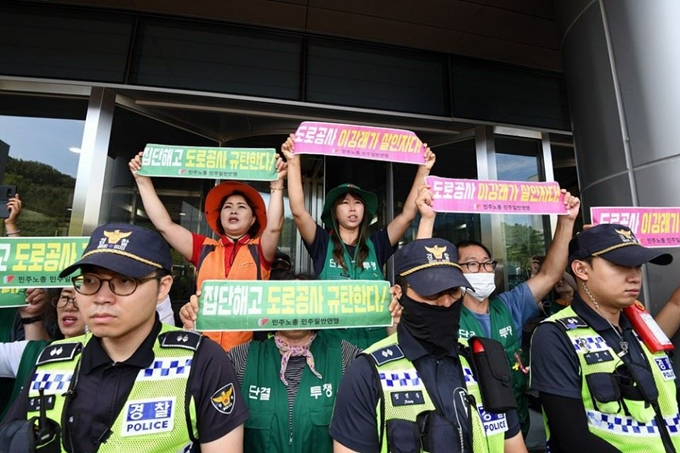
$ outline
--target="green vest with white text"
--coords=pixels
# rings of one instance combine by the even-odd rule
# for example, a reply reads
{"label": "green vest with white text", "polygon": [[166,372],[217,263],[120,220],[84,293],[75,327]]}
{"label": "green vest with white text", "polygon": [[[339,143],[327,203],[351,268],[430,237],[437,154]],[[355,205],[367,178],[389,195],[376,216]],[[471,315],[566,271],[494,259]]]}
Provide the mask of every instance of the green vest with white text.
{"label": "green vest with white text", "polygon": [[321,379],[314,375],[306,363],[294,402],[291,421],[289,415],[287,389],[280,378],[281,360],[282,356],[273,338],[261,342],[255,341],[250,343],[246,364],[242,392],[251,414],[245,425],[244,451],[250,453],[268,453],[272,452],[287,453],[332,453],[332,440],[328,430],[330,423],[336,394],[343,373],[340,341],[326,341],[321,335],[317,336],[309,348],[314,357],[315,369],[322,375]]}
{"label": "green vest with white text", "polygon": [[[398,345],[398,336],[396,332],[363,352],[372,356],[372,362],[377,368],[382,390],[382,399],[385,411],[384,415],[379,413],[380,402],[376,411],[378,430],[378,436],[381,436],[382,453],[388,453],[388,442],[386,425],[389,420],[398,419],[411,421],[415,423],[419,414],[423,412],[437,410],[418,372],[412,362],[405,357]],[[500,452],[504,451],[505,434],[507,430],[507,416],[503,414],[491,414],[484,411],[479,386],[467,361],[463,356],[458,355],[465,380],[465,386],[468,393],[473,396],[478,410],[470,411],[472,419],[472,428],[471,432],[473,452],[478,453]],[[423,401],[418,404],[394,404],[404,392],[408,392],[419,397],[422,395]],[[503,424],[505,429],[497,429],[499,424]],[[459,340],[462,345],[467,346],[465,341]],[[384,416],[384,425],[381,426],[381,420]]]}
{"label": "green vest with white text", "polygon": [[[154,359],[148,368],[140,370],[126,401],[110,429],[111,433],[107,440],[99,446],[97,452],[170,452],[187,451],[197,437],[195,401],[188,399],[188,382],[195,351],[200,343],[200,335],[164,324],[153,348]],[[71,387],[80,362],[80,353],[88,341],[96,341],[88,334],[82,336],[54,342],[46,348],[38,359],[38,364],[29,389],[29,400],[39,396],[39,389],[43,387],[45,397],[49,400],[47,416],[62,425],[62,442],[65,437],[63,433],[65,425],[65,393]],[[192,426],[187,426],[187,420],[192,420]],[[36,414],[29,412],[29,417]]]}
{"label": "green vest with white text", "polygon": [[[330,239],[327,250],[325,264],[319,278],[323,280],[341,280],[345,279],[358,280],[384,280],[384,276],[379,266],[374,244],[370,239],[366,241],[368,248],[368,254],[363,263],[363,267],[358,269],[349,263],[355,262],[344,247],[344,262],[349,267],[347,271],[343,270],[342,266],[335,262],[333,255],[333,243],[334,239]],[[344,340],[356,346],[360,349],[364,349],[386,337],[387,333],[385,327],[368,327],[364,328],[355,328],[329,329],[328,333],[329,337],[333,337],[339,340]]]}
{"label": "green vest with white text", "polygon": [[[384,276],[382,270],[379,266],[377,256],[373,242],[369,239],[365,241],[368,248],[368,253],[361,268],[358,268],[354,265],[355,261],[349,254],[346,247],[343,247],[343,256],[345,265],[348,270],[344,270],[340,264],[336,262],[333,256],[334,242],[337,239],[330,238],[327,250],[326,257],[322,271],[318,277],[322,280],[340,280],[344,279],[359,280],[384,280]],[[355,252],[359,249],[355,248]]]}
{"label": "green vest with white text", "polygon": [[[657,423],[654,419],[654,409],[644,401],[630,399],[623,395],[617,400],[605,400],[601,395],[612,393],[596,387],[594,393],[588,384],[589,379],[592,386],[599,382],[608,382],[595,378],[609,374],[614,374],[616,367],[623,363],[617,354],[595,330],[584,322],[570,306],[543,321],[560,324],[571,342],[579,361],[582,384],[581,390],[589,431],[624,452],[664,452],[664,448]],[[652,353],[635,334],[649,366],[659,395],[657,400],[666,426],[675,449],[680,452],[680,419],[676,398],[675,375],[670,358],[664,352]],[[596,354],[601,360],[591,360]],[[548,419],[544,416],[547,431]]]}

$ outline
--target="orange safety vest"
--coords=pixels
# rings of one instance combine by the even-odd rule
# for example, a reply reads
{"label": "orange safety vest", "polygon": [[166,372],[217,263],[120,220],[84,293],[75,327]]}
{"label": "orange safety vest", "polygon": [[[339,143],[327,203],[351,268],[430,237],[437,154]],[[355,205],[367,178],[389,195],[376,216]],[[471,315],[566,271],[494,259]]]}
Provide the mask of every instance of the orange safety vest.
{"label": "orange safety vest", "polygon": [[[263,267],[260,258],[260,237],[250,240],[238,250],[226,280],[269,280],[270,270]],[[225,279],[225,248],[220,242],[206,237],[202,245],[198,263],[197,288],[201,289],[202,281],[213,279]],[[227,351],[235,346],[252,340],[253,336],[252,331],[216,331],[214,332],[204,332],[204,335],[221,345]]]}

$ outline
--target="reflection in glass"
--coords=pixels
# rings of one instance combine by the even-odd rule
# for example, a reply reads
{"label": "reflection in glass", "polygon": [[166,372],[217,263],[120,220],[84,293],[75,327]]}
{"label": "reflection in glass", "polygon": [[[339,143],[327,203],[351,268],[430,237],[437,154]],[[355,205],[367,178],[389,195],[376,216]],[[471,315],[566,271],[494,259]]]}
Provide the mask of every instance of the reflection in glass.
{"label": "reflection in glass", "polygon": [[[68,233],[79,155],[68,150],[72,147],[77,147],[81,145],[84,126],[84,109],[82,119],[56,118],[47,118],[27,116],[0,115],[0,140],[9,146],[8,156],[1,156],[0,163],[7,157],[6,166],[0,170],[0,184],[17,185],[17,193],[21,196],[23,208],[17,224],[23,236],[64,236]],[[43,104],[57,103],[62,102],[46,98]],[[38,115],[49,109],[45,108],[34,112]],[[0,148],[0,153],[7,152],[7,148]]]}
{"label": "reflection in glass", "polygon": [[[535,215],[507,215],[503,214],[501,220],[505,256],[494,258],[501,259],[504,264],[505,284],[505,289],[509,290],[528,279],[532,257],[545,255],[545,241],[543,221],[543,216]],[[498,180],[515,181],[539,181],[539,167],[538,154],[540,141],[524,139],[496,137],[496,159]]]}
{"label": "reflection in glass", "polygon": [[[109,148],[106,175],[104,183],[100,223],[131,223],[155,229],[147,215],[128,166],[130,159],[145,147],[146,143],[158,143],[172,145],[217,146],[216,142],[171,125],[120,107],[116,105]],[[210,236],[211,232],[202,215],[202,202],[207,191],[215,184],[215,180],[169,178],[159,177],[152,180],[158,195],[173,221],[193,232]],[[194,269],[179,253],[172,249],[173,259],[173,274],[176,278],[172,291],[172,302],[179,304],[188,301],[189,296],[195,292]]]}
{"label": "reflection in glass", "polygon": [[[477,172],[476,155],[474,138],[464,140],[436,147],[432,149],[436,156],[436,162],[432,170],[431,175],[448,178],[477,179]],[[463,240],[481,240],[481,215],[472,213],[437,213],[434,226],[433,237],[443,238],[454,244]],[[416,166],[402,164],[394,166],[395,194],[395,214],[399,213],[411,187],[416,170]],[[419,213],[407,231],[400,246],[415,239],[420,219]]]}

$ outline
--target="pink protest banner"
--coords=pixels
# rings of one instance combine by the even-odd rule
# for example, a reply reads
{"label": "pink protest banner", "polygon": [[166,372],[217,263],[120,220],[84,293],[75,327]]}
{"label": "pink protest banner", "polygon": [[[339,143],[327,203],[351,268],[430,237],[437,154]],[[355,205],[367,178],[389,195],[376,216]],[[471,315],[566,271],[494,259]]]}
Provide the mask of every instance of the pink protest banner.
{"label": "pink protest banner", "polygon": [[295,154],[309,154],[326,155],[414,164],[421,164],[425,162],[424,152],[425,148],[420,140],[413,132],[404,130],[363,126],[315,122],[302,122],[295,133]]}
{"label": "pink protest banner", "polygon": [[452,179],[428,176],[425,181],[431,186],[433,194],[433,209],[438,212],[453,212],[507,214],[553,214],[564,215],[569,213],[563,203],[564,196],[560,190],[559,184],[555,182],[488,181],[464,179]]}
{"label": "pink protest banner", "polygon": [[666,207],[661,208],[627,207],[591,207],[591,218],[593,224],[619,224],[628,226],[635,235],[641,245],[648,247],[680,247],[680,208]]}

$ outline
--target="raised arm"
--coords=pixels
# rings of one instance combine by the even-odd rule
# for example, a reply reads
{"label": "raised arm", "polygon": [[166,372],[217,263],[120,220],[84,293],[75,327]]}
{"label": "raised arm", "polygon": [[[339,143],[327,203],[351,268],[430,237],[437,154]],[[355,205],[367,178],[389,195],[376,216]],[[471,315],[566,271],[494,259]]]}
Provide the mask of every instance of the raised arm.
{"label": "raised arm", "polygon": [[46,290],[42,288],[31,288],[26,290],[26,306],[20,307],[18,311],[20,318],[32,321],[24,325],[25,337],[26,340],[49,340],[50,337],[45,326],[43,317],[49,300],[49,296]]}
{"label": "raised arm", "polygon": [[420,222],[418,227],[416,239],[421,239],[432,238],[436,213],[431,207],[433,194],[432,194],[430,185],[424,185],[419,188],[417,197],[415,203],[419,212],[420,212],[421,216]]}
{"label": "raised arm", "polygon": [[311,215],[305,208],[300,159],[299,155],[294,154],[294,135],[291,133],[282,146],[281,150],[288,163],[288,192],[290,207],[296,226],[299,231],[304,242],[308,244],[312,243],[315,238],[317,224]]}
{"label": "raised arm", "polygon": [[393,246],[397,244],[404,234],[412,221],[413,221],[418,211],[415,201],[418,195],[418,189],[425,184],[425,177],[428,176],[435,162],[436,158],[435,155],[425,143],[424,146],[426,147],[424,156],[425,158],[425,163],[419,166],[415,176],[413,184],[405,202],[402,211],[387,225],[387,231],[390,242]]}
{"label": "raised arm", "polygon": [[668,301],[661,309],[654,318],[655,320],[667,337],[672,338],[680,328],[680,286],[673,293]]}
{"label": "raised arm", "polygon": [[398,289],[394,288],[398,285],[395,285],[390,288],[391,300],[389,305],[389,309],[392,317],[393,325],[386,327],[387,334],[388,336],[396,333],[397,325],[399,324],[401,316],[403,310],[403,306],[399,302],[399,298],[397,294]]}
{"label": "raised arm", "polygon": [[151,178],[137,174],[142,167],[141,160],[144,152],[139,152],[129,163],[129,168],[136,182],[146,213],[155,227],[161,234],[171,247],[178,251],[185,259],[190,260],[192,256],[193,248],[193,244],[191,232],[187,229],[172,221],[171,217],[158,196],[152,183]]}
{"label": "raised arm", "polygon": [[573,227],[580,208],[580,200],[576,197],[572,196],[568,191],[562,189],[564,196],[564,203],[568,210],[568,214],[558,216],[558,221],[554,237],[543,264],[540,270],[536,276],[528,280],[527,282],[536,302],[541,301],[561,278],[567,265],[568,257],[568,245],[573,235]]}
{"label": "raised arm", "polygon": [[[24,325],[25,340],[48,340],[50,338],[42,318],[46,307],[49,302],[49,298],[46,290],[42,288],[31,288],[26,290],[26,305],[18,309],[19,316],[23,319],[36,319]],[[20,231],[17,226],[16,222],[22,210],[22,203],[18,193],[8,201],[7,206],[10,213],[9,217],[4,220],[6,235],[12,237],[20,237]]]}
{"label": "raised arm", "polygon": [[16,237],[20,236],[20,231],[16,224],[16,220],[17,220],[21,212],[22,208],[22,203],[20,197],[17,192],[14,197],[10,199],[7,203],[7,207],[9,212],[9,217],[4,219],[5,233],[8,236],[12,237]]}
{"label": "raised arm", "polygon": [[288,165],[277,153],[276,171],[277,169],[278,179],[270,183],[270,197],[267,216],[267,224],[262,234],[261,239],[262,252],[265,258],[269,261],[273,261],[280,238],[283,227],[284,219],[284,182],[288,169]]}
{"label": "raised arm", "polygon": [[198,298],[201,293],[200,287],[196,292],[196,294],[190,296],[190,301],[183,305],[179,313],[180,319],[182,323],[182,327],[186,330],[195,330],[195,324],[199,310],[198,305]]}

